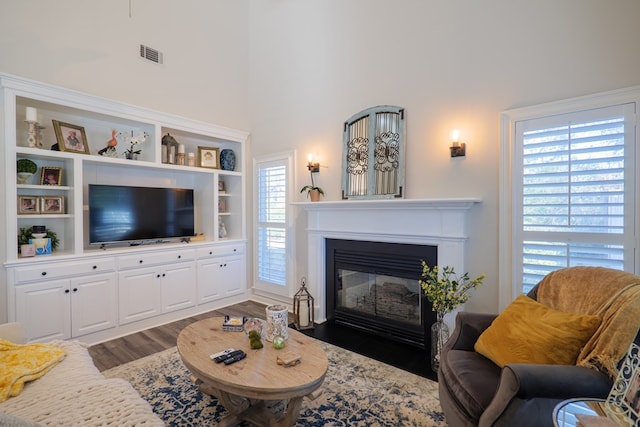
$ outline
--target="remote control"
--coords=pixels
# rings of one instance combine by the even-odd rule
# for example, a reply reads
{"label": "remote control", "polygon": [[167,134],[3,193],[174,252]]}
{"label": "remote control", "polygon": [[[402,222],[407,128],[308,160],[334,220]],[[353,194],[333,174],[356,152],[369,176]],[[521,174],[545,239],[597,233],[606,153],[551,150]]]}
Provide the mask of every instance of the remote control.
{"label": "remote control", "polygon": [[242,353],[245,353],[241,350],[235,350],[217,357],[213,359],[216,363],[224,362],[225,361]]}
{"label": "remote control", "polygon": [[227,349],[217,353],[211,354],[209,357],[213,360],[214,360],[218,357],[223,356],[232,352],[235,351],[233,348],[229,348]]}
{"label": "remote control", "polygon": [[236,362],[241,360],[245,358],[246,357],[246,353],[240,350],[239,349],[240,353],[233,356],[225,360],[224,361],[225,365],[229,365]]}

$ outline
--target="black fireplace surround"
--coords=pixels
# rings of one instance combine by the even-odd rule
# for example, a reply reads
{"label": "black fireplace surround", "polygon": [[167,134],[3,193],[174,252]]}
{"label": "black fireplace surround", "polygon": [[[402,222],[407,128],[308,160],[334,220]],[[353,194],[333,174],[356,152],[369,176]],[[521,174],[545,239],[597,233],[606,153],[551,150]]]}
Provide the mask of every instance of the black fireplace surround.
{"label": "black fireplace surround", "polygon": [[430,348],[430,330],[435,318],[431,305],[422,292],[418,282],[421,277],[423,259],[431,266],[437,265],[437,246],[334,239],[325,239],[326,269],[327,320],[366,332],[411,345],[425,350]]}

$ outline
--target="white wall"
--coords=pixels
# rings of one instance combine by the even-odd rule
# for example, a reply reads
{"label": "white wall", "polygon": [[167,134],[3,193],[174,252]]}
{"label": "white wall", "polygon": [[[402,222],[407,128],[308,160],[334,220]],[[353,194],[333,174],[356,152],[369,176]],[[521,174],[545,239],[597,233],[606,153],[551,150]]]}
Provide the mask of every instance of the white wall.
{"label": "white wall", "polygon": [[[397,0],[264,0],[250,3],[250,67],[249,82],[251,127],[254,155],[297,148],[298,188],[310,181],[305,166],[307,152],[316,152],[323,167],[315,182],[326,190],[327,199],[339,200],[343,121],[361,109],[385,103],[407,108],[407,142],[406,197],[412,198],[455,197],[481,197],[483,206],[473,209],[467,269],[473,276],[486,271],[487,279],[468,304],[468,309],[492,312],[498,311],[497,248],[499,113],[506,109],[640,84],[640,25],[640,1],[561,0],[519,1],[507,0]],[[449,158],[449,133],[457,127],[468,145],[466,158]],[[306,275],[306,257],[298,256],[297,277]],[[299,227],[298,254],[305,245],[303,224]]]}
{"label": "white wall", "polygon": [[[0,0],[0,71],[170,113],[244,130],[249,128],[247,104],[248,1],[216,0],[19,0]],[[158,65],[139,58],[139,44],[145,44],[164,53],[164,65]]]}
{"label": "white wall", "polygon": [[[0,71],[251,132],[253,154],[265,154],[296,148],[298,153],[298,188],[309,181],[304,163],[308,152],[316,152],[323,167],[317,181],[332,201],[340,198],[341,123],[354,113],[373,105],[392,104],[406,107],[408,155],[406,197],[413,198],[480,196],[485,202],[473,211],[468,270],[473,274],[487,272],[487,281],[470,302],[469,309],[497,311],[497,240],[499,112],[505,109],[640,84],[640,25],[640,3],[636,0],[541,0],[537,1],[475,0],[181,0],[0,0]],[[451,159],[448,154],[449,133],[459,127],[468,146],[466,158]],[[137,58],[140,42],[164,52],[166,63],[160,67]],[[297,277],[306,274],[306,257],[299,251]],[[306,248],[301,224],[298,248]]]}

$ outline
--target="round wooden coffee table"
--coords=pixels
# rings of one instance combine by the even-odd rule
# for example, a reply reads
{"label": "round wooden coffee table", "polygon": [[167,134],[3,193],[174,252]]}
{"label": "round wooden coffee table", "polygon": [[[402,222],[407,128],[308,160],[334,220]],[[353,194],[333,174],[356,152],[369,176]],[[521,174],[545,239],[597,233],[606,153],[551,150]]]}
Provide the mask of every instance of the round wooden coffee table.
{"label": "round wooden coffee table", "polygon": [[[298,417],[304,396],[314,397],[312,393],[320,387],[326,374],[328,366],[327,356],[317,341],[293,329],[288,328],[288,339],[284,350],[276,350],[270,342],[263,340],[264,348],[255,350],[251,349],[247,335],[243,332],[227,332],[222,329],[223,317],[214,317],[193,323],[181,331],[177,340],[177,347],[183,362],[192,374],[201,391],[217,397],[219,401],[231,414],[220,421],[219,426],[227,426],[236,425],[244,420],[260,425],[285,426],[292,426]],[[209,356],[228,348],[246,351],[246,358],[233,364],[215,363]],[[286,351],[294,352],[301,356],[301,362],[295,366],[287,367],[277,364],[277,356]]]}

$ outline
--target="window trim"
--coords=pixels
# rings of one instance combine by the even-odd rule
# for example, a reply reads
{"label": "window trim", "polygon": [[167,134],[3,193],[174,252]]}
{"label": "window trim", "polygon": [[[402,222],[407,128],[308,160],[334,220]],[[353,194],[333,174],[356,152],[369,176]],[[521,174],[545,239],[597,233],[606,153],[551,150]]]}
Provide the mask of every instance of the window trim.
{"label": "window trim", "polygon": [[[514,213],[518,212],[514,195],[514,179],[519,178],[514,175],[514,162],[517,158],[515,150],[516,134],[515,124],[519,121],[542,118],[546,116],[557,115],[599,108],[617,104],[635,103],[635,147],[639,147],[640,141],[640,133],[637,128],[638,118],[640,107],[640,86],[626,88],[537,105],[507,110],[500,114],[499,197],[498,220],[499,227],[498,246],[498,304],[500,312],[507,307],[519,294],[519,284],[520,279],[515,277],[513,240],[515,231]],[[637,274],[640,254],[637,249],[639,245],[638,233],[640,222],[639,214],[635,214],[634,219],[634,245],[636,249],[632,260],[627,263],[629,271]],[[640,212],[640,196],[638,192],[640,185],[637,181],[640,173],[640,149],[636,148],[634,155],[636,192],[634,209],[636,213]]]}
{"label": "window trim", "polygon": [[[296,239],[295,234],[294,213],[292,203],[295,199],[295,176],[294,161],[297,153],[293,150],[253,158],[253,228],[253,281],[252,290],[257,295],[288,302],[292,296],[295,285],[295,245]],[[258,187],[257,183],[259,166],[263,164],[282,160],[287,169],[286,194],[286,217],[284,227],[286,234],[286,246],[285,253],[286,259],[285,286],[281,286],[264,282],[258,280],[258,223]]]}

